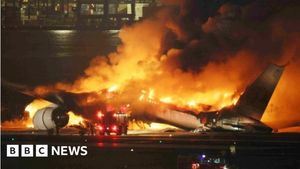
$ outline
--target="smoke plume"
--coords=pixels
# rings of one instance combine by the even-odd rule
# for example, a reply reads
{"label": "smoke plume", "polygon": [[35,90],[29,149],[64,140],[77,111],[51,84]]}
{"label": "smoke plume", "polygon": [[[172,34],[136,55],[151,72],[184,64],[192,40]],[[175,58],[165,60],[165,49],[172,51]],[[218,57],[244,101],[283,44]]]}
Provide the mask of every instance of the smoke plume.
{"label": "smoke plume", "polygon": [[[281,65],[289,63],[278,86],[263,118],[264,122],[284,121],[284,123],[273,123],[274,127],[284,127],[295,121],[300,121],[299,107],[300,93],[299,87],[300,79],[299,39],[300,39],[299,16],[300,6],[297,1],[265,0],[259,0],[241,4],[193,0],[175,1],[166,0],[162,9],[152,17],[144,20],[133,25],[122,28],[119,35],[122,43],[116,51],[106,56],[99,56],[94,58],[82,76],[77,79],[73,84],[58,83],[51,87],[52,89],[61,90],[77,93],[88,92],[95,92],[115,86],[123,96],[122,101],[131,101],[144,95],[154,95],[154,97],[166,102],[188,107],[196,111],[202,111],[215,110],[233,104],[243,91],[269,63],[273,63]],[[40,92],[50,87],[40,87],[35,91]]]}

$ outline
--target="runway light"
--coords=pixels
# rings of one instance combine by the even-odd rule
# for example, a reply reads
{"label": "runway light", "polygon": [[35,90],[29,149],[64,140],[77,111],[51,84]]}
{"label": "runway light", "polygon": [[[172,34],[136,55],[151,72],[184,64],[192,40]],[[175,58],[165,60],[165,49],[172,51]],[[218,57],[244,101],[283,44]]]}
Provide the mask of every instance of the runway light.
{"label": "runway light", "polygon": [[53,32],[55,34],[61,34],[61,35],[65,34],[69,34],[73,32],[72,30],[54,30],[50,32]]}

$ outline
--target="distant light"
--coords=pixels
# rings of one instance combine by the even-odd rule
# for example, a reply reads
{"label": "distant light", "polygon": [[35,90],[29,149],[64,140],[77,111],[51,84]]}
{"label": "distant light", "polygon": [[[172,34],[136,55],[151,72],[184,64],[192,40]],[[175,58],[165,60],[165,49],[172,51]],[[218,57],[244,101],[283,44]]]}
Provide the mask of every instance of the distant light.
{"label": "distant light", "polygon": [[214,160],[214,163],[219,164],[221,162],[220,158],[218,158]]}
{"label": "distant light", "polygon": [[224,169],[229,169],[225,164],[223,168]]}
{"label": "distant light", "polygon": [[50,31],[53,32],[55,34],[69,34],[73,32],[72,30],[52,30],[54,31]]}
{"label": "distant light", "polygon": [[203,153],[202,158],[206,158],[206,155],[204,154]]}
{"label": "distant light", "polygon": [[135,151],[133,150],[135,149],[130,149],[131,152]]}
{"label": "distant light", "polygon": [[232,144],[229,148],[229,149],[231,153],[231,154],[235,154],[236,152],[236,147],[233,145]]}
{"label": "distant light", "polygon": [[194,169],[200,169],[200,164],[198,163],[192,163],[191,168]]}
{"label": "distant light", "polygon": [[120,30],[107,30],[109,31],[104,31],[111,34],[115,34],[119,33]]}

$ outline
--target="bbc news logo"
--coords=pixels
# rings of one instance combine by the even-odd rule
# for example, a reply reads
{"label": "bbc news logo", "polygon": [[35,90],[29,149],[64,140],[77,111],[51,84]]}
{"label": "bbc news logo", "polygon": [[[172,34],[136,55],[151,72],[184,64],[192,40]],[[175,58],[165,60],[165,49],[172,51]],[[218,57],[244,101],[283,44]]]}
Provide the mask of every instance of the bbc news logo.
{"label": "bbc news logo", "polygon": [[6,153],[7,157],[40,157],[59,156],[84,156],[88,155],[87,146],[49,146],[44,144],[38,145],[25,144],[21,145],[15,144],[11,144],[6,146]]}

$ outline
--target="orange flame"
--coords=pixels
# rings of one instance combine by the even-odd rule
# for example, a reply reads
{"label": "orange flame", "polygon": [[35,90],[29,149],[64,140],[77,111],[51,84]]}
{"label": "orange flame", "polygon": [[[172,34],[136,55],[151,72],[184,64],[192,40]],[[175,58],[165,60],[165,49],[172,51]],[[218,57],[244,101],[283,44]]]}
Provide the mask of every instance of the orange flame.
{"label": "orange flame", "polygon": [[[52,103],[44,100],[38,99],[36,99],[25,107],[25,113],[29,114],[27,115],[23,118],[19,120],[7,121],[1,124],[1,127],[4,128],[31,128],[35,127],[33,125],[32,119],[38,110],[49,106],[53,104]],[[82,116],[74,114],[73,112],[69,112],[67,113],[69,116],[69,121],[67,125],[67,126],[76,125],[82,125],[85,119]]]}
{"label": "orange flame", "polygon": [[[283,54],[277,58],[273,58],[269,57],[262,61],[262,58],[257,56],[257,52],[247,48],[240,48],[231,54],[219,52],[213,54],[216,55],[227,55],[222,60],[207,62],[201,66],[201,71],[195,72],[188,69],[186,70],[180,66],[180,60],[186,58],[179,58],[185,49],[178,49],[170,48],[167,52],[162,52],[163,42],[166,34],[170,31],[176,35],[178,39],[183,41],[188,48],[202,47],[207,45],[201,43],[201,39],[189,40],[179,26],[161,12],[155,19],[150,19],[139,22],[130,27],[126,27],[121,30],[119,35],[123,44],[117,47],[117,51],[112,53],[107,56],[98,56],[91,61],[90,66],[84,71],[84,76],[80,77],[72,84],[58,83],[53,86],[40,87],[36,89],[37,94],[57,89],[75,93],[90,92],[98,92],[104,90],[108,91],[107,98],[111,99],[115,102],[124,102],[130,104],[137,101],[140,102],[144,101],[153,103],[157,103],[161,102],[175,105],[192,110],[196,112],[218,110],[224,107],[236,104],[237,100],[245,89],[259,74],[268,63],[284,63],[279,59],[286,58],[290,59],[294,57],[295,63],[292,63],[295,71],[287,71],[290,75],[284,75],[283,80],[288,82],[295,89],[289,89],[290,92],[284,92],[286,100],[291,101],[291,106],[284,106],[280,99],[278,92],[275,93],[270,105],[280,105],[276,110],[275,117],[273,112],[271,113],[269,106],[267,110],[267,114],[263,117],[263,121],[273,120],[274,118],[283,117],[289,119],[282,112],[289,114],[293,111],[299,111],[298,101],[299,95],[299,87],[291,83],[299,78],[299,40],[295,41],[294,39],[299,39],[299,34],[292,35],[285,31],[285,27],[276,24],[276,29],[268,31],[274,33],[274,38],[283,38],[284,42],[283,47],[287,48]],[[209,32],[214,33],[216,24],[219,18],[212,18],[202,25],[199,25],[199,29],[205,33]],[[90,105],[98,100],[94,98],[89,100]],[[283,89],[283,83],[278,86]],[[193,53],[189,53],[186,55],[193,55]],[[270,29],[274,26],[270,24]],[[274,54],[271,51],[269,55]],[[300,119],[298,115],[296,120]],[[222,41],[219,43],[227,43]]]}
{"label": "orange flame", "polygon": [[73,112],[69,112],[67,113],[69,116],[69,121],[67,125],[67,126],[78,125],[83,125],[84,120],[85,120],[82,116],[74,114]]}
{"label": "orange flame", "polygon": [[23,120],[26,126],[26,128],[32,128],[34,127],[32,121],[32,119],[35,114],[38,110],[51,105],[53,103],[44,100],[38,99],[36,99],[25,107],[25,113],[28,113],[29,117],[27,118],[29,119]]}
{"label": "orange flame", "polygon": [[53,103],[44,100],[38,99],[36,99],[25,107],[25,112],[28,112],[29,113],[29,117],[32,119],[35,114],[38,110],[51,105]]}

